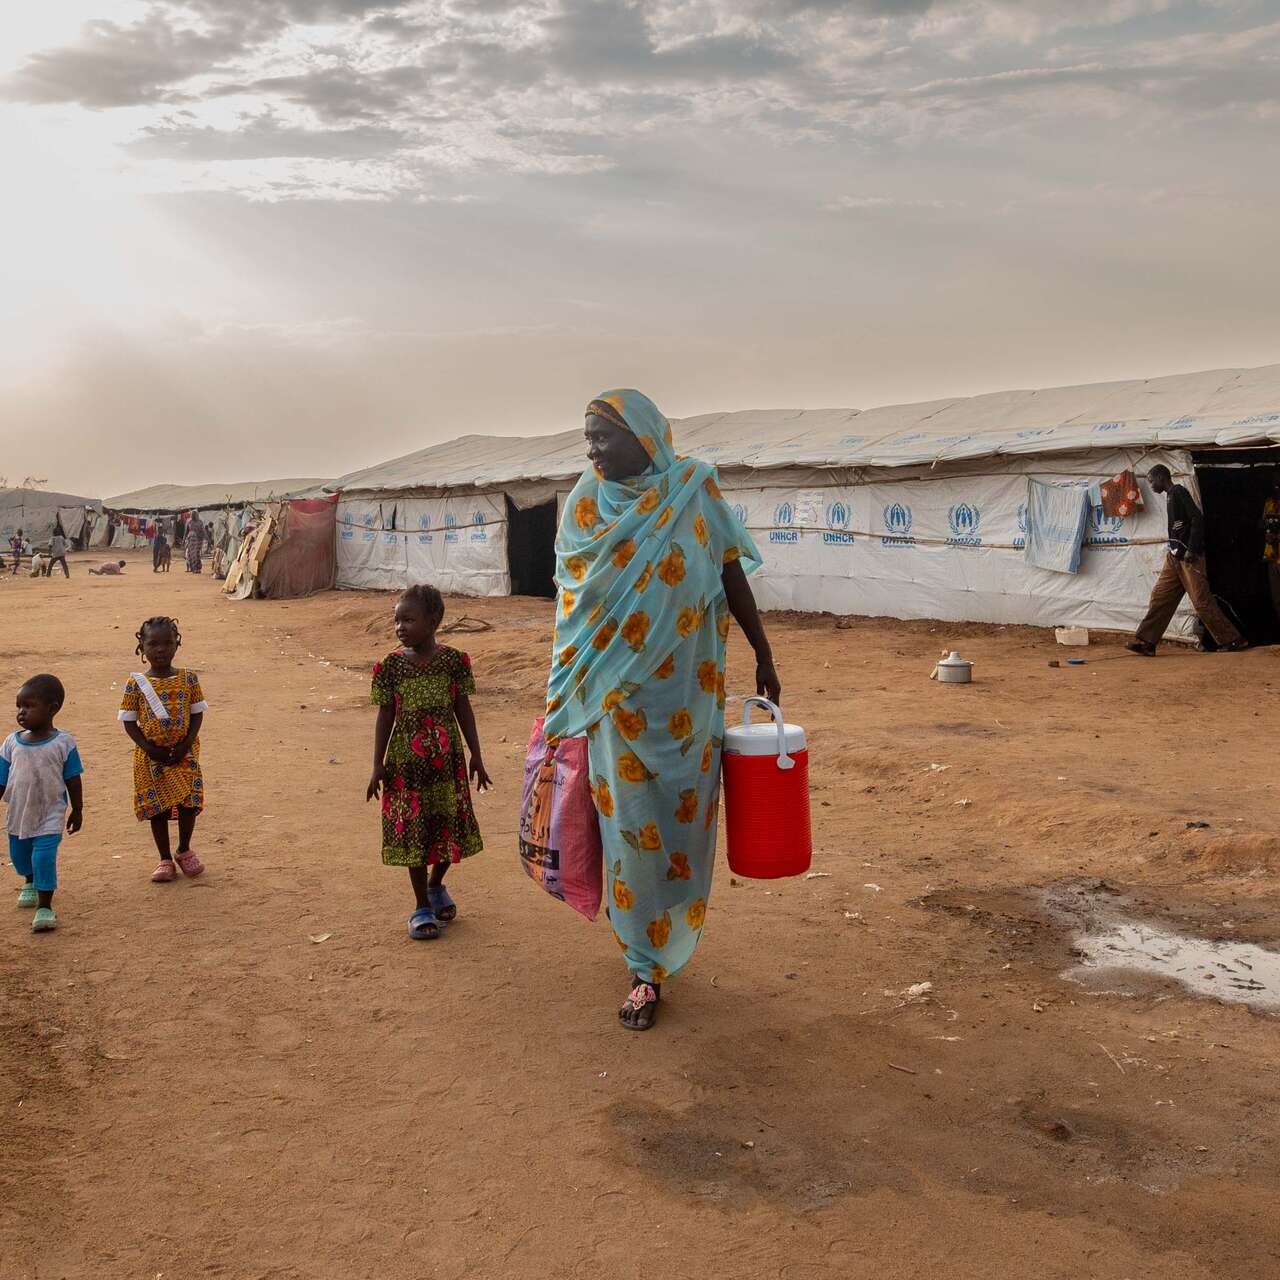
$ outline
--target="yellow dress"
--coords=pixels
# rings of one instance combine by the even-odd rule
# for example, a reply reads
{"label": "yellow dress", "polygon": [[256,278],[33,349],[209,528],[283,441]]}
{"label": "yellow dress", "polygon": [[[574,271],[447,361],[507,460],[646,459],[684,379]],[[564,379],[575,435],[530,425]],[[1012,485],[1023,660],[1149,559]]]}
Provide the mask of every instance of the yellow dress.
{"label": "yellow dress", "polygon": [[[180,670],[166,678],[150,678],[150,684],[168,712],[168,720],[162,720],[155,713],[134,676],[127,681],[118,718],[122,721],[135,721],[148,741],[161,746],[174,746],[186,737],[192,716],[206,712],[207,707],[198,677],[194,672]],[[179,765],[164,766],[154,761],[139,747],[134,748],[134,811],[141,822],[164,815],[176,820],[178,808],[200,811],[204,804],[204,785],[199,759],[200,751],[198,739]]]}

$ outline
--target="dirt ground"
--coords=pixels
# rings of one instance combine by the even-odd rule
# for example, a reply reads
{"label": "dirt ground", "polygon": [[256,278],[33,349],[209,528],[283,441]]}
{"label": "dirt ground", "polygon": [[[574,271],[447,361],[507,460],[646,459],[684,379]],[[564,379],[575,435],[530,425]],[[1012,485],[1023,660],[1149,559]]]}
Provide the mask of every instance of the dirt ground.
{"label": "dirt ground", "polygon": [[[1123,657],[1117,640],[1090,648],[1086,667],[1051,669],[1052,635],[1015,628],[775,617],[770,624],[791,714],[811,735],[816,879],[735,883],[721,864],[702,947],[667,993],[655,1032],[627,1034],[614,1018],[626,981],[603,918],[592,927],[524,879],[514,850],[524,743],[542,697],[552,609],[528,599],[448,602],[494,629],[461,642],[476,662],[480,730],[497,789],[476,802],[488,850],[450,877],[462,916],[436,944],[407,939],[408,877],[379,863],[377,813],[363,801],[372,748],[366,672],[391,646],[389,597],[336,593],[294,603],[227,603],[208,577],[155,577],[139,556],[121,580],[87,578],[82,555],[70,580],[0,582],[0,682],[6,698],[35,670],[55,671],[70,690],[60,725],[78,736],[87,769],[85,830],[62,845],[57,932],[31,936],[25,912],[0,908],[0,1277],[379,1277],[775,1278],[1020,1277],[1199,1280],[1280,1275],[1277,1019],[1152,980],[1068,981],[1072,934],[1040,888],[1206,936],[1280,945],[1275,751],[1280,650],[1206,657],[1171,646],[1155,661]],[[199,669],[211,705],[203,738],[209,801],[195,840],[210,869],[202,880],[153,887],[150,837],[130,812],[130,748],[114,717],[141,618],[163,611],[182,620],[181,663]],[[972,686],[941,686],[926,677],[944,644],[977,662]],[[740,638],[731,645],[730,688],[742,693],[750,671]]]}

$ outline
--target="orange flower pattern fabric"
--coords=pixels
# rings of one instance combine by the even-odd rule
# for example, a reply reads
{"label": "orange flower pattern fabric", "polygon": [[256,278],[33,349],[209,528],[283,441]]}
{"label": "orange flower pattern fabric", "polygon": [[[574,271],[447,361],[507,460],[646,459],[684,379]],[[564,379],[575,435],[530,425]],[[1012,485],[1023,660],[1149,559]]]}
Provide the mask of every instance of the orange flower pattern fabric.
{"label": "orange flower pattern fabric", "polygon": [[667,420],[647,398],[634,391],[614,391],[600,396],[601,415],[633,432],[653,462],[643,475],[621,482],[605,481],[589,467],[566,502],[557,541],[557,582],[562,601],[548,691],[547,739],[588,735],[592,786],[605,852],[610,922],[631,973],[653,983],[679,973],[690,960],[704,926],[715,852],[718,805],[724,724],[723,681],[729,614],[722,578],[725,561],[737,559],[749,573],[759,566],[760,553],[721,495],[712,467],[693,458],[676,459]]}

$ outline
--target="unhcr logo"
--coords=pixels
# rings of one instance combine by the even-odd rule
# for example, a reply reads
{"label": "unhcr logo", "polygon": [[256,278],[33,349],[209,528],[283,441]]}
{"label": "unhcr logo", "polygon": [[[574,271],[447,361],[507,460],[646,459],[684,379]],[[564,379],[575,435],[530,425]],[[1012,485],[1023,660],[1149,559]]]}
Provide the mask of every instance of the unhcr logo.
{"label": "unhcr logo", "polygon": [[1018,532],[1013,541],[1013,545],[1018,548],[1025,548],[1029,524],[1028,504],[1024,502],[1018,505],[1016,512],[1016,522]]}
{"label": "unhcr logo", "polygon": [[431,519],[429,513],[424,513],[419,518],[418,523],[419,531],[418,540],[420,544],[432,544],[433,538]]}
{"label": "unhcr logo", "polygon": [[793,544],[799,542],[799,532],[792,527],[795,521],[795,510],[793,504],[788,501],[784,501],[775,508],[774,517],[775,528],[770,531],[769,542],[774,543]]}
{"label": "unhcr logo", "polygon": [[1125,532],[1126,518],[1116,515],[1105,515],[1101,507],[1090,507],[1086,537],[1084,541],[1084,546],[1104,549],[1113,548],[1122,548],[1130,545],[1130,539]]}
{"label": "unhcr logo", "polygon": [[487,542],[488,538],[485,515],[483,511],[476,510],[472,514],[472,522],[475,527],[471,535],[471,542],[476,543]]}
{"label": "unhcr logo", "polygon": [[738,503],[733,506],[732,510],[735,517],[742,525],[746,525],[748,518],[748,511],[744,504]]}
{"label": "unhcr logo", "polygon": [[456,544],[459,540],[459,536],[456,531],[457,523],[457,518],[450,513],[445,515],[443,523],[445,528],[445,540],[446,544]]}
{"label": "unhcr logo", "polygon": [[840,500],[828,505],[826,512],[827,531],[823,535],[823,543],[827,545],[852,545],[855,540],[855,536],[847,531],[851,522],[851,515],[848,505]]}
{"label": "unhcr logo", "polygon": [[961,547],[979,547],[983,543],[979,533],[981,522],[981,510],[975,505],[962,502],[951,507],[948,513],[948,522],[951,533],[946,545]]}
{"label": "unhcr logo", "polygon": [[374,531],[374,527],[376,522],[374,513],[371,511],[365,511],[361,519],[361,522],[363,526],[362,541],[371,542],[376,540],[376,535]]}
{"label": "unhcr logo", "polygon": [[885,506],[883,513],[883,523],[886,533],[881,539],[882,547],[908,547],[916,545],[914,537],[910,536],[913,522],[911,508],[904,503],[896,502]]}

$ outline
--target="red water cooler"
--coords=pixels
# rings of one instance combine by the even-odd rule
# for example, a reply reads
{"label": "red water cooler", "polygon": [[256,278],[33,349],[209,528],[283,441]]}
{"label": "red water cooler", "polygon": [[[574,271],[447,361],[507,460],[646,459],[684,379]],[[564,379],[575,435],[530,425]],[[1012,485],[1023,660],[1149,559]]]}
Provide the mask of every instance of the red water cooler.
{"label": "red water cooler", "polygon": [[[748,878],[771,879],[803,874],[810,868],[812,852],[807,749],[803,728],[784,723],[780,707],[763,698],[754,697],[744,700],[743,724],[726,729],[723,757],[728,862],[733,873]],[[770,723],[750,723],[751,707],[760,706],[772,716]]]}

